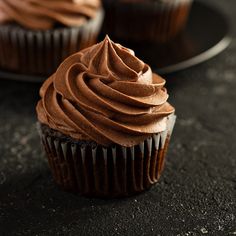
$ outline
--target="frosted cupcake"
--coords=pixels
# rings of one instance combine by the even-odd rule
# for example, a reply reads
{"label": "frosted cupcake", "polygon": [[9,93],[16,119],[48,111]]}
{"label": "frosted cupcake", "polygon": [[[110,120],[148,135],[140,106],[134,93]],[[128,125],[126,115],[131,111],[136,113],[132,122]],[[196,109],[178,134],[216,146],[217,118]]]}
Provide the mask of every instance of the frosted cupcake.
{"label": "frosted cupcake", "polygon": [[0,68],[6,70],[26,74],[49,75],[54,72],[58,66],[65,58],[81,49],[85,48],[94,44],[101,27],[103,16],[100,0],[62,0],[58,1],[52,0],[0,0],[0,7]]}
{"label": "frosted cupcake", "polygon": [[149,188],[158,181],[163,169],[165,156],[175,121],[174,108],[167,102],[168,96],[166,89],[164,88],[165,80],[152,72],[150,67],[135,56],[133,51],[116,44],[106,37],[103,42],[83,50],[69,57],[60,65],[58,69],[43,85],[40,91],[41,100],[37,103],[37,111],[41,136],[47,155],[50,167],[55,180],[63,189],[91,196],[108,197],[127,196],[140,192]]}

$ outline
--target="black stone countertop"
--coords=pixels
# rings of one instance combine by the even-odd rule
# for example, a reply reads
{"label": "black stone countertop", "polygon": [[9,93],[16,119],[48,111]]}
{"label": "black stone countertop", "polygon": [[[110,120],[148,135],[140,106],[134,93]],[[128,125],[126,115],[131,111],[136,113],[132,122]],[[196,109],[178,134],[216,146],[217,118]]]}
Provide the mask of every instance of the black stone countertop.
{"label": "black stone countertop", "polygon": [[[168,154],[165,170],[158,184],[148,192],[127,199],[109,200],[90,199],[63,192],[57,188],[52,179],[41,147],[35,124],[36,120],[35,107],[38,97],[38,90],[40,85],[0,80],[0,235],[36,235],[40,236],[53,235],[157,235],[163,236],[226,235],[236,235],[236,37],[233,42],[227,50],[210,61],[168,77],[168,86],[170,95],[170,100],[177,109],[178,119]],[[236,21],[236,0],[208,0],[227,14],[232,20]],[[236,36],[236,29],[232,34]]]}

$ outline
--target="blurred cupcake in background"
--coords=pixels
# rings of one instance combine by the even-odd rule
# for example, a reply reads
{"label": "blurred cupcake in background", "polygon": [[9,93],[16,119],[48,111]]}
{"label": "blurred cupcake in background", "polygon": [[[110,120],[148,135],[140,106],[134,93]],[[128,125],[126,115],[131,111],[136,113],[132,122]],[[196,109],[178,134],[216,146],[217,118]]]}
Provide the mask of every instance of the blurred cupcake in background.
{"label": "blurred cupcake in background", "polygon": [[21,0],[0,0],[0,68],[6,70],[13,71],[18,73],[38,75],[48,75],[54,72],[58,65],[67,57],[71,54],[77,51],[87,47],[95,43],[98,34],[100,30],[103,19],[103,11],[99,0]]}
{"label": "blurred cupcake in background", "polygon": [[45,81],[40,91],[41,98],[37,106],[38,119],[40,124],[39,128],[52,173],[55,180],[63,189],[91,196],[107,197],[128,196],[146,190],[157,182],[163,170],[165,157],[173,128],[175,123],[174,107],[167,102],[168,96],[165,86],[165,80],[156,74],[154,74],[149,66],[135,56],[133,51],[113,42],[107,36],[102,42],[79,52],[66,59],[49,79]]}
{"label": "blurred cupcake in background", "polygon": [[193,0],[103,0],[103,4],[105,9],[105,19],[103,29],[104,33],[109,35],[115,39],[120,40],[134,42],[142,42],[165,43],[171,40],[183,30],[186,25]]}

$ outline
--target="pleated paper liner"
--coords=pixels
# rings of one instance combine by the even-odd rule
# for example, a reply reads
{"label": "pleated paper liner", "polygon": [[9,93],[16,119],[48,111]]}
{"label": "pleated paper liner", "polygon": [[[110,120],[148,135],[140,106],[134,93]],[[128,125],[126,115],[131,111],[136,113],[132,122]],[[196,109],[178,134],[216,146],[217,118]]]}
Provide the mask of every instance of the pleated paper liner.
{"label": "pleated paper liner", "polygon": [[105,11],[106,9],[105,19],[103,27],[103,33],[110,35],[113,40],[121,40],[127,42],[152,42],[165,43],[171,40],[181,32],[186,25],[192,3],[192,0],[176,0],[168,1],[168,3],[156,1],[144,1],[141,3],[114,1],[103,0]]}
{"label": "pleated paper liner", "polygon": [[163,132],[154,135],[138,145],[131,147],[124,147],[116,144],[107,148],[100,146],[93,142],[81,142],[72,141],[63,137],[55,137],[52,130],[50,128],[40,125],[40,131],[43,144],[45,148],[50,168],[52,172],[55,182],[65,190],[79,193],[83,195],[97,197],[116,197],[129,196],[143,191],[148,189],[157,182],[163,170],[167,150],[171,135],[175,122],[176,116],[172,115],[168,117],[168,128]]}
{"label": "pleated paper liner", "polygon": [[45,31],[38,31],[28,30],[16,25],[0,25],[0,68],[3,69],[29,75],[28,74],[48,76],[55,72],[61,62],[70,55],[96,43],[97,37],[100,31],[104,14],[103,10],[99,10],[97,16],[93,19],[89,20],[87,23],[79,27],[67,28],[63,27]]}

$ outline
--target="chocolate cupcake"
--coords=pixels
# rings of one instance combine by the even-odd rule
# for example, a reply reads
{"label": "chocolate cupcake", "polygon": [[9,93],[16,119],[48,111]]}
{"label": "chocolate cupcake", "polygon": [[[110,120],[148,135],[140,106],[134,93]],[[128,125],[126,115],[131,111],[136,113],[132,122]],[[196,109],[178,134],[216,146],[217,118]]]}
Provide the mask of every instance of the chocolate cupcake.
{"label": "chocolate cupcake", "polygon": [[0,0],[0,7],[0,68],[6,70],[13,71],[18,73],[40,75],[47,76],[54,72],[58,66],[65,58],[81,49],[85,48],[94,44],[101,27],[103,19],[103,11],[99,0],[77,1],[59,0],[61,1],[49,0]]}
{"label": "chocolate cupcake", "polygon": [[168,96],[166,89],[164,88],[165,80],[152,72],[150,67],[142,61],[136,58],[133,51],[114,43],[107,36],[104,41],[81,51],[69,57],[60,65],[58,69],[43,85],[40,91],[41,100],[37,103],[37,112],[39,123],[39,128],[43,144],[45,148],[54,179],[63,189],[90,196],[109,197],[128,196],[147,189],[157,182],[162,172],[167,149],[175,121],[174,108],[167,102]]}
{"label": "chocolate cupcake", "polygon": [[105,19],[103,29],[104,33],[108,34],[115,39],[132,42],[140,42],[165,43],[171,40],[183,30],[186,24],[192,3],[192,0],[103,0],[105,11]]}

